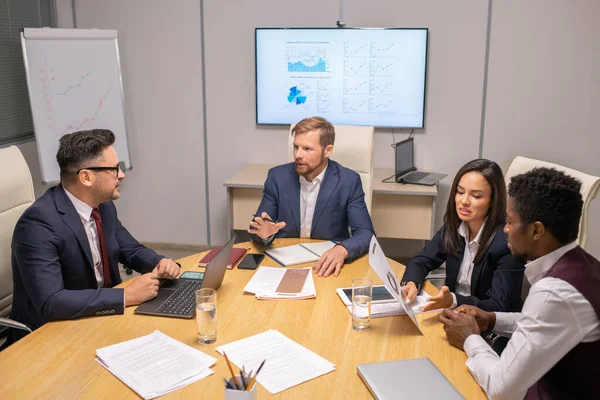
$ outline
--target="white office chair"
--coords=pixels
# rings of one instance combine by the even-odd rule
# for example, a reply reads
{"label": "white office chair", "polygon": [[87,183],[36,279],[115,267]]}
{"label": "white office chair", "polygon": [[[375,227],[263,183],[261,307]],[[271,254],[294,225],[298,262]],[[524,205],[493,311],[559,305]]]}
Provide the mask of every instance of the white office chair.
{"label": "white office chair", "polygon": [[[13,291],[13,286],[11,260],[11,245],[13,232],[16,224],[21,215],[35,200],[32,178],[27,164],[19,149],[13,145],[9,147],[0,149],[0,196],[0,327],[11,327],[31,331],[27,326],[18,322],[8,319],[12,307]],[[4,341],[4,340],[0,340],[0,347]]]}
{"label": "white office chair", "polygon": [[585,173],[556,164],[524,157],[518,156],[512,162],[506,174],[505,179],[508,186],[510,180],[513,176],[527,172],[537,167],[543,167],[554,168],[565,173],[570,176],[579,180],[582,184],[580,189],[583,200],[583,206],[578,235],[577,244],[584,249],[587,241],[587,211],[590,203],[596,196],[600,187],[600,177],[593,176]]}
{"label": "white office chair", "polygon": [[[374,127],[370,126],[357,126],[335,125],[335,139],[333,151],[331,158],[345,167],[355,171],[360,175],[365,196],[365,201],[369,214],[371,214],[373,177],[373,141]],[[293,162],[293,136],[290,134],[289,141],[289,159]],[[293,123],[290,128],[290,133],[295,125]]]}

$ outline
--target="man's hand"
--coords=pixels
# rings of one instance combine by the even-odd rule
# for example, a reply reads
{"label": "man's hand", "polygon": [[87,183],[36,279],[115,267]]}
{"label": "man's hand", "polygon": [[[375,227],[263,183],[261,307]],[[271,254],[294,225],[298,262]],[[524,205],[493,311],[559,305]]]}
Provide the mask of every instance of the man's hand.
{"label": "man's hand", "polygon": [[462,305],[453,310],[456,312],[465,314],[474,317],[481,331],[485,331],[493,329],[495,325],[496,319],[496,314],[493,312],[487,312],[478,308],[474,306],[468,305]]}
{"label": "man's hand", "polygon": [[173,279],[179,277],[180,268],[178,264],[174,261],[170,259],[163,258],[159,262],[155,267],[153,271],[159,279],[165,278],[168,279]]}
{"label": "man's hand", "polygon": [[453,310],[448,309],[444,309],[442,313],[439,317],[440,322],[444,323],[444,328],[448,340],[450,344],[462,350],[463,350],[464,342],[469,336],[474,334],[479,335],[481,332],[475,318],[464,313],[459,313]]}
{"label": "man's hand", "polygon": [[313,268],[319,276],[327,277],[332,273],[336,276],[338,276],[340,271],[343,266],[346,259],[348,255],[347,249],[343,246],[338,244],[324,253],[318,261]]}
{"label": "man's hand", "polygon": [[278,231],[286,226],[286,222],[276,222],[278,223],[271,222],[272,218],[265,212],[262,212],[260,217],[256,216],[250,223],[251,228],[248,229],[248,233],[258,235],[261,239],[265,240],[277,233]]}
{"label": "man's hand", "polygon": [[159,286],[158,276],[154,270],[153,272],[145,274],[133,279],[131,283],[125,287],[125,306],[137,305],[153,298],[157,295]]}
{"label": "man's hand", "polygon": [[427,311],[440,309],[447,308],[451,307],[453,303],[453,298],[452,294],[447,286],[443,286],[438,294],[427,299],[428,303],[421,307],[421,311]]}
{"label": "man's hand", "polygon": [[410,281],[405,284],[407,285],[402,286],[401,289],[403,291],[406,298],[409,303],[415,300],[416,296],[418,295],[418,291],[417,287],[415,283],[411,281]]}

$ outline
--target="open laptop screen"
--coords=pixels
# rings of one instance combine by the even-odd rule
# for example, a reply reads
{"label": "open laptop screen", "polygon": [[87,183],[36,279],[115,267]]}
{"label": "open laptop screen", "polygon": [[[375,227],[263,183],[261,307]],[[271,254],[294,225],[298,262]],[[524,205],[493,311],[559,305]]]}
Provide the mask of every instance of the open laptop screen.
{"label": "open laptop screen", "polygon": [[397,178],[413,170],[414,170],[414,138],[410,138],[403,141],[396,143],[395,148],[395,168],[396,178]]}

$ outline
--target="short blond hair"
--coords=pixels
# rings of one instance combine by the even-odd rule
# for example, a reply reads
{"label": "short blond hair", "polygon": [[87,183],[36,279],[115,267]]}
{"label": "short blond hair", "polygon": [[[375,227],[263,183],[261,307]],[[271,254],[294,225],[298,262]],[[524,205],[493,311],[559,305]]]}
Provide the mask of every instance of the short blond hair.
{"label": "short blond hair", "polygon": [[324,149],[329,145],[333,145],[335,140],[335,131],[333,126],[330,122],[323,118],[315,116],[316,117],[309,117],[302,120],[295,125],[291,132],[291,135],[295,136],[296,134],[300,134],[315,130],[319,130],[320,134],[320,146]]}

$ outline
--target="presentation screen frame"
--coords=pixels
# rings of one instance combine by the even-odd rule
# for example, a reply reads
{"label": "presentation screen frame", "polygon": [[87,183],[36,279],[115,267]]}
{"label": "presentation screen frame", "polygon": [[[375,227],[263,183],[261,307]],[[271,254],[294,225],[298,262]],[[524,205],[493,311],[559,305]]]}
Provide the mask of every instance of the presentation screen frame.
{"label": "presentation screen frame", "polygon": [[[415,129],[423,129],[425,124],[427,77],[428,71],[427,66],[428,62],[429,28],[401,28],[397,27],[377,28],[344,28],[326,27],[322,28],[318,27],[255,27],[255,120],[257,125],[287,125],[298,122],[302,118],[314,115],[322,116],[334,124],[351,125],[363,125],[384,128]],[[266,102],[261,101],[261,97],[269,96],[266,90],[261,89],[261,75],[266,75],[260,68],[260,49],[259,36],[261,32],[272,31],[293,31],[303,33],[311,31],[322,31],[343,31],[342,34],[350,32],[365,31],[365,32],[382,31],[419,31],[425,34],[422,65],[422,90],[418,90],[422,99],[422,103],[418,100],[413,102],[416,107],[420,106],[420,115],[416,114],[410,122],[400,123],[390,123],[388,117],[388,121],[382,122],[383,118],[376,114],[371,120],[359,121],[328,116],[326,112],[319,112],[318,105],[316,112],[307,112],[305,115],[291,116],[282,115],[281,118],[265,117],[264,111]],[[383,106],[387,107],[392,101],[382,102],[377,102],[371,98],[363,100],[361,105],[365,108],[365,102],[371,112],[372,107]],[[293,86],[289,88],[288,101],[297,93],[291,89],[298,89],[298,93],[294,101],[299,102],[306,101],[306,96],[300,96],[300,87]],[[372,89],[380,89],[376,85],[375,87],[373,78],[360,83],[367,83],[368,88],[370,94]],[[348,97],[343,97],[341,101],[342,105],[337,107],[342,107],[344,113],[347,111],[345,102]],[[288,50],[286,47],[285,53],[288,58],[288,70],[292,72]],[[337,90],[342,90],[338,96],[344,96],[345,91],[350,89],[345,86]],[[343,85],[346,85],[346,80],[347,76],[344,76]],[[323,67],[320,63],[318,69],[330,67]],[[348,110],[355,111],[348,105]],[[420,85],[420,79],[415,85]],[[373,68],[371,63],[368,68]],[[370,59],[369,63],[374,62]],[[283,88],[282,91],[277,93],[283,93]],[[289,42],[294,44],[297,42]],[[303,64],[302,67],[307,68]]]}

